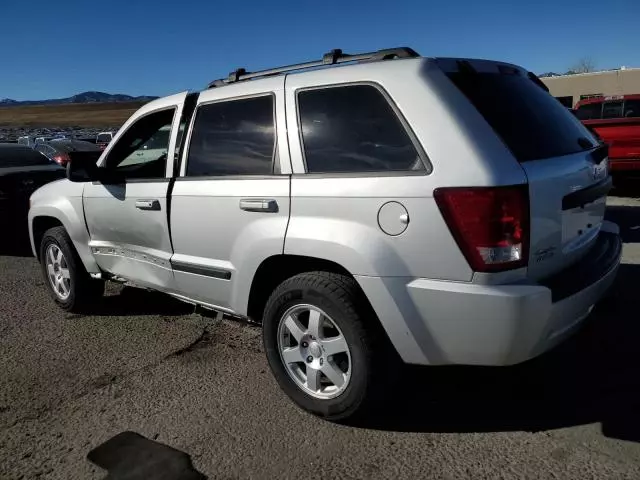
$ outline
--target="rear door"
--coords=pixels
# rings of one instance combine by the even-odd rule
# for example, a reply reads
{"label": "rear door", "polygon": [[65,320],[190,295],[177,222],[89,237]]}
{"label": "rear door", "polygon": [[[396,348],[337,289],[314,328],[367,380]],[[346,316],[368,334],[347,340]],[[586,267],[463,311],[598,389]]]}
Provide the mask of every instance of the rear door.
{"label": "rear door", "polygon": [[200,93],[182,159],[180,176],[176,180],[171,197],[171,226],[174,254],[171,261],[178,291],[186,297],[221,309],[246,314],[243,302],[248,296],[254,274],[261,262],[270,256],[282,254],[290,207],[290,166],[284,116],[284,76],[275,78],[245,82],[207,90]]}
{"label": "rear door", "polygon": [[511,65],[487,61],[442,59],[437,62],[449,78],[470,101],[502,140],[525,171],[528,181],[530,201],[530,242],[528,276],[535,279],[546,277],[571,265],[588,253],[600,230],[605,210],[607,193],[611,185],[608,170],[607,151],[583,125],[540,85],[539,80],[521,68]]}

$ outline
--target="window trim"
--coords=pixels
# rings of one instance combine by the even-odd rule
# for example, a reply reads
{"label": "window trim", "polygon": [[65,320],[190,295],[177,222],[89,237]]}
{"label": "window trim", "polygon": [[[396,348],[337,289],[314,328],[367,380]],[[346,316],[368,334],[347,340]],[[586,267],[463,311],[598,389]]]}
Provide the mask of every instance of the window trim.
{"label": "window trim", "polygon": [[[278,134],[276,104],[277,99],[274,91],[269,90],[264,92],[215,99],[201,102],[197,104],[192,114],[189,126],[188,138],[185,138],[185,147],[182,155],[179,175],[175,180],[204,180],[227,179],[244,179],[262,177],[269,178],[281,176],[281,171],[275,172],[275,162],[278,146]],[[192,137],[198,113],[201,107],[210,105],[258,98],[271,97],[272,101],[273,127],[273,144],[271,164],[271,174],[247,174],[225,175],[214,175],[188,176],[188,166]]]}
{"label": "window trim", "polygon": [[[118,132],[119,134],[116,142],[112,140],[109,145],[110,149],[103,159],[101,159],[99,166],[106,169],[116,170],[107,166],[108,160],[115,146],[128,132],[135,125],[141,120],[151,115],[170,110],[173,110],[173,116],[171,124],[171,129],[169,135],[169,144],[173,131],[177,112],[179,105],[173,105],[169,106],[165,106],[145,113],[134,119],[132,123],[122,132]],[[167,153],[167,159],[165,165],[165,172],[163,177],[145,177],[125,178],[124,181],[125,184],[129,182],[140,183],[148,182],[151,183],[159,181],[168,181],[170,177],[167,177],[167,165],[169,161],[169,156]]]}
{"label": "window trim", "polygon": [[[433,170],[433,166],[429,158],[410,125],[391,96],[381,84],[373,81],[354,81],[352,82],[342,82],[309,87],[303,87],[299,88],[294,91],[297,126],[302,158],[305,171],[302,175],[321,176],[324,178],[333,177],[354,177],[366,175],[371,176],[407,176],[430,175]],[[400,122],[401,126],[405,131],[424,167],[424,170],[416,171],[404,171],[400,170],[392,171],[343,172],[309,172],[307,164],[306,154],[301,121],[299,95],[305,92],[333,88],[348,87],[351,86],[367,86],[375,88],[383,97],[391,108]]]}

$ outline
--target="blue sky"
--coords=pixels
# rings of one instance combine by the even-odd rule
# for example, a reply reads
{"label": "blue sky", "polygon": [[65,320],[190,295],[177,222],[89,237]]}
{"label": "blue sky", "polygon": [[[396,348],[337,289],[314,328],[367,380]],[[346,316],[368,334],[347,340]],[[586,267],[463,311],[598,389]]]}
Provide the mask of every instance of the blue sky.
{"label": "blue sky", "polygon": [[266,1],[126,0],[91,2],[84,0],[4,0],[0,12],[0,97],[21,100],[65,97],[83,91],[94,90],[135,95],[164,95],[188,89],[196,89],[240,66],[251,70],[319,58],[326,51],[336,47],[348,52],[366,51],[395,46],[411,46],[424,56],[460,56],[499,59],[520,64],[537,73],[550,71],[563,72],[582,57],[589,56],[600,70],[624,65],[640,67],[640,0],[611,0],[607,2],[587,0],[492,1],[488,0],[407,1],[403,0],[370,1]]}

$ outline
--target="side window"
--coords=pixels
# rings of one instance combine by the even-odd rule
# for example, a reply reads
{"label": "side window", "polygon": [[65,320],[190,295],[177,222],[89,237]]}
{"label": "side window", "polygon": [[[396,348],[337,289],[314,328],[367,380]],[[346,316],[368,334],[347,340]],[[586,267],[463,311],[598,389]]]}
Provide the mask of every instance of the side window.
{"label": "side window", "polygon": [[272,95],[228,101],[202,105],[197,109],[188,153],[186,175],[193,176],[263,175],[273,174],[273,162],[275,147],[274,100]]}
{"label": "side window", "polygon": [[164,178],[171,128],[175,112],[174,108],[147,115],[137,120],[124,134],[117,142],[109,154],[106,161],[106,167],[115,170],[124,174],[126,178]]}
{"label": "side window", "polygon": [[635,99],[631,100],[626,100],[624,103],[624,118],[635,118],[640,117],[640,99]]}
{"label": "side window", "polygon": [[420,171],[426,169],[418,153],[401,121],[381,91],[371,85],[347,85],[302,91],[298,93],[297,99],[307,171],[311,173],[353,172]]}
{"label": "side window", "polygon": [[609,102],[604,102],[603,107],[602,114],[602,118],[605,119],[614,118],[618,118],[622,117],[622,109],[623,101],[611,101]]}

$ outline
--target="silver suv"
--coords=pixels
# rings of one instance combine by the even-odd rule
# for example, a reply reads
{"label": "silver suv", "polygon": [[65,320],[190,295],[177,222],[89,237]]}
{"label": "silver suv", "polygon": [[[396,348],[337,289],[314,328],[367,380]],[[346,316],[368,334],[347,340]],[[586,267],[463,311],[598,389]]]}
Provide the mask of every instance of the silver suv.
{"label": "silver suv", "polygon": [[[412,49],[400,48],[358,55],[332,51],[319,61],[251,73],[242,69],[196,93],[181,93],[147,103],[125,123],[99,159],[76,155],[68,168],[68,179],[45,186],[32,195],[29,222],[32,244],[55,302],[69,311],[88,309],[102,294],[105,280],[128,281],[222,313],[261,321],[268,363],[281,387],[300,407],[331,420],[343,420],[363,410],[386,375],[387,358],[396,356],[413,365],[508,365],[525,361],[551,348],[574,331],[613,282],[622,255],[617,226],[603,220],[607,192],[611,188],[606,148],[547,91],[536,76],[518,66],[493,61],[420,57]],[[149,156],[143,147],[162,130],[171,130],[157,156]]]}

